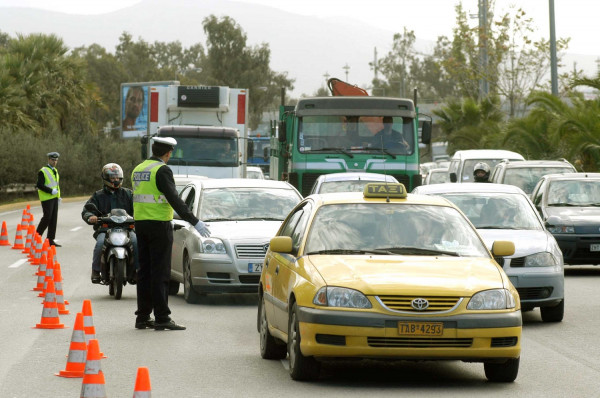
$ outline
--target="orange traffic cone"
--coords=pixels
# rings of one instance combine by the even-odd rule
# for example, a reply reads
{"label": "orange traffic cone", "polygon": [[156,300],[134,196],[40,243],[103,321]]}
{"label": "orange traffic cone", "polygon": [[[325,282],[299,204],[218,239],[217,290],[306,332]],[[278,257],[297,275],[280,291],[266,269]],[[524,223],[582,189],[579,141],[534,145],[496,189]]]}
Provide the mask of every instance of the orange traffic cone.
{"label": "orange traffic cone", "polygon": [[[95,328],[93,322],[93,317],[91,304],[91,300],[87,299],[83,301],[82,311],[84,318],[84,327],[86,343],[88,344],[88,350],[89,348],[89,343],[91,339],[96,339],[95,332]],[[104,358],[106,358],[103,352],[99,354]]]}
{"label": "orange traffic cone", "polygon": [[33,236],[32,237],[32,241],[30,250],[28,256],[29,263],[32,265],[36,265],[34,263],[35,256],[38,249],[38,243],[40,239],[39,234],[35,231]]}
{"label": "orange traffic cone", "polygon": [[80,398],[106,398],[104,374],[101,369],[101,355],[98,340],[94,339],[90,339],[87,354]]}
{"label": "orange traffic cone", "polygon": [[42,255],[42,260],[39,265],[38,268],[38,272],[33,275],[37,275],[38,277],[37,281],[37,285],[31,290],[36,291],[44,292],[44,285],[47,266],[47,260],[44,253],[44,255]]}
{"label": "orange traffic cone", "polygon": [[72,335],[66,367],[64,370],[59,371],[56,376],[72,378],[83,377],[84,375],[87,352],[87,345],[86,345],[83,327],[83,313],[77,313],[73,330]]}
{"label": "orange traffic cone", "polygon": [[25,230],[28,228],[29,224],[29,214],[27,209],[24,209],[22,214],[21,227],[24,231]]}
{"label": "orange traffic cone", "polygon": [[27,227],[27,232],[25,238],[25,246],[21,253],[24,253],[29,254],[31,250],[33,237],[33,233],[35,232],[35,227],[34,227],[30,225],[30,226]]}
{"label": "orange traffic cone", "polygon": [[8,236],[7,230],[6,223],[4,220],[2,223],[2,227],[0,235],[0,246],[9,246],[11,245],[9,241]]}
{"label": "orange traffic cone", "polygon": [[64,324],[60,324],[56,302],[54,284],[53,280],[48,280],[48,290],[45,297],[43,310],[41,319],[41,323],[37,324],[35,328],[49,329],[53,329],[64,328]]}
{"label": "orange traffic cone", "polygon": [[[38,294],[38,297],[45,297],[46,294],[48,290],[49,280],[55,281],[54,280],[54,265],[50,257],[48,260],[47,258],[47,263],[45,275],[44,280],[44,286],[43,291]],[[56,286],[54,283],[55,292],[56,294]]]}
{"label": "orange traffic cone", "polygon": [[133,398],[151,398],[151,388],[149,375],[149,371],[147,367],[139,367],[137,373],[134,391]]}
{"label": "orange traffic cone", "polygon": [[62,279],[60,267],[59,263],[54,263],[54,281],[56,293],[56,299],[58,311],[59,315],[65,315],[71,312],[65,307],[66,301],[64,298],[62,284]]}
{"label": "orange traffic cone", "polygon": [[17,229],[15,238],[15,242],[13,246],[12,245],[12,249],[23,249],[24,247],[23,237],[22,232],[22,228],[20,224],[18,226],[17,224]]}

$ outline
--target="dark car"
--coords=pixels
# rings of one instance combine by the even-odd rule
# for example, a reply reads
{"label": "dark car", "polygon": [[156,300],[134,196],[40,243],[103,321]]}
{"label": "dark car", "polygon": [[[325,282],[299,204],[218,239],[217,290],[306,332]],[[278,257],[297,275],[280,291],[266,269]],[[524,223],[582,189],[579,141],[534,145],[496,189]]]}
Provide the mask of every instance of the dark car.
{"label": "dark car", "polygon": [[563,254],[564,262],[570,265],[593,264],[600,264],[600,173],[567,173],[563,174],[553,174],[543,176],[534,189],[532,195],[532,199],[538,211],[545,222],[547,228],[555,237]]}
{"label": "dark car", "polygon": [[577,172],[574,166],[563,158],[562,160],[538,160],[516,161],[505,160],[497,164],[494,168],[490,177],[490,181],[496,183],[514,185],[520,188],[526,193],[530,195],[540,178],[544,175],[549,174],[568,173]]}

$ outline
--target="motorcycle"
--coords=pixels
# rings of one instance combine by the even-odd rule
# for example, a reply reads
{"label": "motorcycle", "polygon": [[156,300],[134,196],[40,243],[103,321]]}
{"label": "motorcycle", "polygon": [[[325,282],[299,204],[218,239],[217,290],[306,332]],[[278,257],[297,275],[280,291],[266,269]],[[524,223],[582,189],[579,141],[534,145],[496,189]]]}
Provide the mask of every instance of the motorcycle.
{"label": "motorcycle", "polygon": [[134,262],[134,252],[130,237],[130,233],[134,228],[134,218],[122,209],[112,209],[110,214],[103,215],[93,203],[88,203],[84,206],[87,210],[98,216],[98,220],[96,224],[100,225],[100,229],[97,231],[106,233],[101,255],[101,273],[102,277],[101,284],[109,285],[109,294],[118,300],[121,298],[123,286],[128,283],[135,284],[137,277]]}

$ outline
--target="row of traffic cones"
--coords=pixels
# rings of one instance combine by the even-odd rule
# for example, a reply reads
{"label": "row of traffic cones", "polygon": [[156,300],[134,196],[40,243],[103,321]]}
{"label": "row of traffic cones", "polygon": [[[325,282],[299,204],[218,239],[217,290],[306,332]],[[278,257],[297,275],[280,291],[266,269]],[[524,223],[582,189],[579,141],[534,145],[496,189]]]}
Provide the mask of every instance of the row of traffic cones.
{"label": "row of traffic cones", "polygon": [[[50,245],[47,239],[43,241],[33,225],[33,217],[29,204],[23,212],[21,223],[17,225],[17,231],[12,249],[19,249],[26,254],[31,265],[39,267],[34,275],[38,277],[36,286],[31,290],[39,292],[38,297],[44,297],[41,321],[33,328],[46,329],[61,329],[66,327],[60,320],[59,315],[69,314],[69,310],[64,306],[70,303],[64,299],[60,264],[56,258],[56,249],[54,245]],[[60,377],[77,378],[82,378],[82,387],[80,396],[88,398],[106,397],[104,375],[101,369],[100,360],[107,357],[100,351],[98,340],[96,336],[90,300],[84,300],[81,312],[77,313],[74,326],[65,369],[55,374]],[[134,391],[134,397],[151,397],[151,391],[148,367],[138,367]],[[5,220],[0,231],[0,246],[10,246]]]}

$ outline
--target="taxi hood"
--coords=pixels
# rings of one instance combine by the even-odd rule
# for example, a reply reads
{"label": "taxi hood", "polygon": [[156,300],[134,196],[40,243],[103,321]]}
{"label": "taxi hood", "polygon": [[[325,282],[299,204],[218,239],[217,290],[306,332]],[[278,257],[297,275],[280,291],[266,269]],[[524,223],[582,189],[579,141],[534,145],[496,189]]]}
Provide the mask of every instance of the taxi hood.
{"label": "taxi hood", "polygon": [[465,257],[405,256],[351,255],[309,255],[307,260],[318,270],[327,285],[332,286],[342,286],[358,290],[367,295],[437,295],[470,296],[476,292],[488,289],[503,288],[502,270],[498,267],[492,259],[476,257],[471,258]]}

